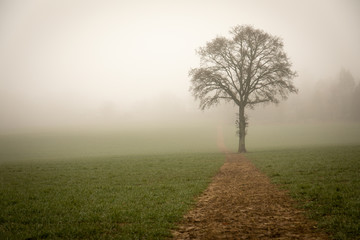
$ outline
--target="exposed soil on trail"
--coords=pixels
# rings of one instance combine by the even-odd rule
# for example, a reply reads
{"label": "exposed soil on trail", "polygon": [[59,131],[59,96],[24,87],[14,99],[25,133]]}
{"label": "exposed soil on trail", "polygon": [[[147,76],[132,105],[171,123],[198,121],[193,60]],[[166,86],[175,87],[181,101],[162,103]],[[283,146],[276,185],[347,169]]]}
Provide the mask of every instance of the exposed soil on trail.
{"label": "exposed soil on trail", "polygon": [[227,154],[227,160],[213,180],[206,191],[198,199],[196,206],[186,215],[178,228],[172,232],[174,239],[304,239],[308,240],[313,239],[328,239],[327,235],[318,231],[315,226],[315,223],[310,221],[304,217],[303,212],[294,208],[294,201],[290,198],[286,192],[279,189],[274,185],[270,183],[269,179],[262,173],[256,169],[254,165],[241,154]]}

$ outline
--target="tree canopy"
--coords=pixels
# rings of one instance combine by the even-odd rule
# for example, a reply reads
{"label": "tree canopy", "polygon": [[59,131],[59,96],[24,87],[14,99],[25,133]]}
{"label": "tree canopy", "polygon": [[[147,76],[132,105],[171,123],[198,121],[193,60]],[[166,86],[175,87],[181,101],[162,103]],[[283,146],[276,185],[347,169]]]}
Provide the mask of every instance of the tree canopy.
{"label": "tree canopy", "polygon": [[239,107],[239,118],[237,122],[239,130],[239,152],[245,152],[245,134],[247,122],[246,123],[245,108],[253,108],[256,104],[263,103],[277,103],[282,99],[286,99],[289,93],[296,93],[297,91],[292,81],[297,73],[291,69],[292,65],[283,48],[283,42],[279,37],[273,36],[267,33],[262,30],[256,29],[251,26],[235,26],[230,32],[230,38],[220,36],[207,43],[205,47],[201,47],[197,52],[200,57],[200,67],[191,69],[189,75],[191,78],[191,85],[190,90],[196,99],[200,100],[200,108],[203,110],[224,101],[233,103]]}

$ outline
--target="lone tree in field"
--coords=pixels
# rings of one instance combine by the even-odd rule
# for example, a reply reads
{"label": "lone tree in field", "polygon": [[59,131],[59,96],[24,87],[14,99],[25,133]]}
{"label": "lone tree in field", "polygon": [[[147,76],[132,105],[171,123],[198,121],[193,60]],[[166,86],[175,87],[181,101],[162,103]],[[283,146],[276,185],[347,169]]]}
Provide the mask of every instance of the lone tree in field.
{"label": "lone tree in field", "polygon": [[292,65],[283,49],[283,42],[279,37],[273,36],[261,30],[255,29],[250,26],[236,26],[230,32],[231,38],[218,37],[207,43],[205,47],[201,47],[197,52],[200,57],[200,68],[195,68],[190,70],[189,74],[192,84],[190,90],[196,99],[200,99],[200,108],[203,110],[211,106],[216,105],[222,100],[226,102],[231,102],[238,106],[238,117],[236,124],[238,129],[239,143],[238,152],[246,152],[245,143],[245,139],[247,124],[247,117],[244,111],[248,108],[254,108],[255,105],[261,103],[278,103],[280,99],[286,99],[289,93],[297,93],[297,90],[293,84],[292,80],[296,76],[296,72],[291,70]]}

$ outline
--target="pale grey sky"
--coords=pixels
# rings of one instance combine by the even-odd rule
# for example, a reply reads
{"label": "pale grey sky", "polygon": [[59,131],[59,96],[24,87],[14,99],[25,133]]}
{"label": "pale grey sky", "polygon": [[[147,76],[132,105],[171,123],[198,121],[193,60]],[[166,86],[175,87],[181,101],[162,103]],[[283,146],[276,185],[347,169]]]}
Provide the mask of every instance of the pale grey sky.
{"label": "pale grey sky", "polygon": [[358,80],[360,76],[360,2],[355,0],[257,0],[253,1],[233,0],[172,1],[158,0],[153,1],[125,0],[121,1],[101,0],[0,0],[0,132],[9,128],[34,127],[97,121],[96,118],[112,118],[121,125],[121,119],[131,118],[136,113],[156,114],[161,115],[165,111],[172,115],[172,105],[176,105],[175,112],[195,111],[197,105],[188,92],[189,84],[188,72],[191,67],[197,67],[199,61],[195,53],[196,49],[218,35],[227,35],[230,28],[236,25],[249,24],[283,38],[286,50],[299,76],[295,81],[298,85],[337,74],[341,68],[348,68]]}

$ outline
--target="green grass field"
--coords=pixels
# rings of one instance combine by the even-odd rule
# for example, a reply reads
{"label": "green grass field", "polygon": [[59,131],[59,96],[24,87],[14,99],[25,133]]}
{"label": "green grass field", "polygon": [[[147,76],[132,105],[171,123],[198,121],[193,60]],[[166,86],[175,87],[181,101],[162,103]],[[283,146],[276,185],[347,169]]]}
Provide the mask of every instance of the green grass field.
{"label": "green grass field", "polygon": [[302,208],[306,209],[309,217],[318,221],[320,227],[331,233],[334,239],[360,239],[360,146],[321,147],[286,150],[265,151],[248,153],[247,157],[253,161],[255,165],[267,174],[273,182],[288,190],[292,196],[297,200]]}
{"label": "green grass field", "polygon": [[[216,152],[217,126],[196,126],[187,128],[130,130],[114,132],[24,134],[0,136],[0,239],[46,239],[162,239],[169,236],[170,230],[192,204],[195,196],[201,193],[224,161],[224,156]],[[250,125],[247,141],[249,153],[247,155],[254,163],[271,177],[273,181],[290,190],[292,195],[308,211],[309,216],[319,221],[320,226],[331,231],[335,239],[359,239],[360,182],[360,124],[350,124]],[[234,133],[234,126],[224,126],[225,145],[236,151],[237,139]]]}
{"label": "green grass field", "polygon": [[107,157],[59,160],[45,160],[21,162],[6,162],[0,164],[0,239],[150,239],[162,239],[170,236],[170,229],[182,216],[194,201],[194,197],[204,190],[212,177],[223,163],[225,157],[221,154],[179,154],[175,155]]}

